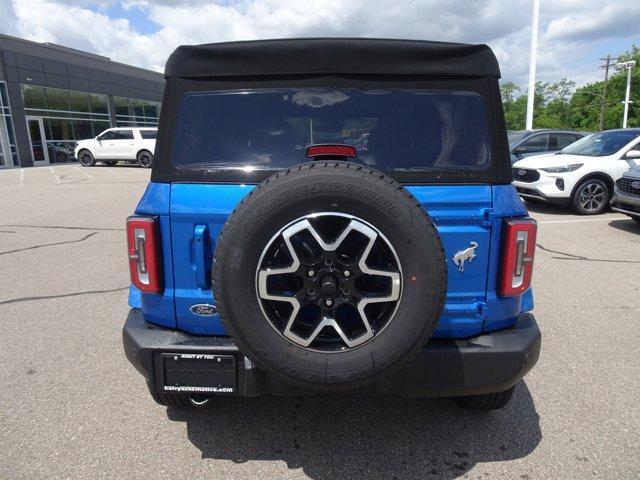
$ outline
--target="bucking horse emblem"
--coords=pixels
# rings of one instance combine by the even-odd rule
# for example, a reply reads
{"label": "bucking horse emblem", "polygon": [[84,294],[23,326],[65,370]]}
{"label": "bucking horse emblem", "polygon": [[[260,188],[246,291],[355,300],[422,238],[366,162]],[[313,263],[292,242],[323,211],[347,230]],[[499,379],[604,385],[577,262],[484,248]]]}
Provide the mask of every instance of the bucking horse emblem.
{"label": "bucking horse emblem", "polygon": [[464,265],[466,261],[470,262],[477,256],[475,251],[478,246],[478,242],[470,242],[471,246],[463,250],[458,251],[453,257],[453,262],[458,268],[459,273],[464,271]]}

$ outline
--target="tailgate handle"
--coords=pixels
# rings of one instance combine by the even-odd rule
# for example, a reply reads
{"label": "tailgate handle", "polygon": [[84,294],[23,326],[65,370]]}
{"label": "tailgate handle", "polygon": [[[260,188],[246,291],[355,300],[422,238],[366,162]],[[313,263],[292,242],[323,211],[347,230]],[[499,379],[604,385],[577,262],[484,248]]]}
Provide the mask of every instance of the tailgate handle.
{"label": "tailgate handle", "polygon": [[202,289],[208,289],[208,277],[206,274],[205,249],[205,242],[207,231],[207,225],[196,225],[194,230],[195,246],[195,262],[196,282],[198,287]]}

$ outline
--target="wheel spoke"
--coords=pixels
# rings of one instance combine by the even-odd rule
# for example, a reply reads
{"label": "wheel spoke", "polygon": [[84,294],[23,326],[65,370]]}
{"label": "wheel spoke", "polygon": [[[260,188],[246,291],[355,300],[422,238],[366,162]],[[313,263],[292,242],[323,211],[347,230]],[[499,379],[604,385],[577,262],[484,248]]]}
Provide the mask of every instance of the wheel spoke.
{"label": "wheel spoke", "polygon": [[289,254],[292,259],[292,264],[288,267],[276,269],[263,269],[258,272],[258,291],[259,297],[265,300],[277,301],[289,303],[292,307],[292,311],[287,321],[284,331],[284,335],[288,337],[291,333],[291,328],[300,309],[300,304],[297,298],[292,296],[276,295],[268,293],[267,282],[269,277],[274,276],[294,273],[300,267],[300,260],[291,243],[291,237],[300,231],[305,229],[307,225],[295,225],[282,232],[282,235]]}
{"label": "wheel spoke", "polygon": [[306,220],[302,223],[306,223],[306,228],[311,234],[318,243],[321,248],[326,252],[333,252],[337,250],[352,230],[358,230],[359,223],[357,223],[352,220],[349,223],[343,230],[338,237],[334,242],[330,243],[325,242],[324,240],[312,225]]}
{"label": "wheel spoke", "polygon": [[[386,239],[379,234],[374,228],[360,220],[344,214],[322,213],[304,217],[286,227],[274,237],[264,250],[257,273],[257,292],[261,301],[285,302],[291,305],[291,313],[277,329],[284,337],[303,347],[313,347],[337,341],[349,348],[353,348],[370,340],[386,323],[380,323],[381,314],[389,322],[395,313],[395,308],[387,313],[377,314],[375,328],[367,316],[366,307],[372,303],[399,302],[401,286],[401,272],[369,268],[367,261],[377,241],[381,241],[386,247],[377,246],[376,255],[391,253],[388,263],[400,266],[395,252]],[[304,231],[308,232],[322,250],[323,261],[314,260],[301,269],[302,262],[294,247],[293,237]],[[364,296],[360,293],[340,293],[354,288],[356,279],[363,275],[387,278],[390,285],[384,295]],[[326,242],[310,221],[319,216],[332,216],[350,218],[347,224],[332,242]],[[355,259],[357,267],[352,263],[345,264],[336,252],[352,232],[366,237],[366,245]],[[277,238],[292,260],[290,265],[282,268],[262,268],[262,262],[265,254]],[[296,275],[304,286],[293,295],[288,295],[284,292],[269,291],[269,278],[282,275]],[[357,315],[361,323],[346,320],[345,313],[339,314],[338,306],[347,304],[354,308],[352,315]],[[321,311],[314,322],[307,311],[302,314],[302,304],[318,305]],[[305,297],[308,290],[323,292],[309,302]],[[326,328],[332,330],[336,334],[323,334],[321,340],[317,339]],[[357,273],[355,277],[344,270],[351,269]],[[307,269],[314,270],[315,274],[309,274]],[[266,317],[271,321],[270,317],[263,308]],[[322,303],[326,300],[333,303]]]}

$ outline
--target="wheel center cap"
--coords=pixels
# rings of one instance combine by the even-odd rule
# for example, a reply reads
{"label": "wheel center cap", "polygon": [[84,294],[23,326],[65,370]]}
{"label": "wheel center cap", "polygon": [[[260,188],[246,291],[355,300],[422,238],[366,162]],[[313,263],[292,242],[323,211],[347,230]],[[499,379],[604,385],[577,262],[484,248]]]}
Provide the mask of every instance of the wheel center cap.
{"label": "wheel center cap", "polygon": [[337,294],[338,284],[338,280],[332,275],[326,275],[321,278],[320,283],[320,290],[323,296],[335,297]]}

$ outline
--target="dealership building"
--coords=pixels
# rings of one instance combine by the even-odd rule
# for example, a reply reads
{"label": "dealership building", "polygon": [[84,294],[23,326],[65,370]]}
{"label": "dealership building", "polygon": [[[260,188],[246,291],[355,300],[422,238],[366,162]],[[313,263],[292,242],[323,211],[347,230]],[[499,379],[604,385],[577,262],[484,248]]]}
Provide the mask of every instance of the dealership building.
{"label": "dealership building", "polygon": [[159,73],[111,61],[109,58],[49,43],[38,43],[0,34],[0,169],[44,165],[73,161],[72,152],[76,141],[94,137],[107,128],[134,126],[157,126],[164,86],[164,77]]}

